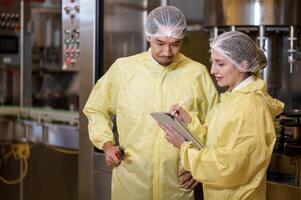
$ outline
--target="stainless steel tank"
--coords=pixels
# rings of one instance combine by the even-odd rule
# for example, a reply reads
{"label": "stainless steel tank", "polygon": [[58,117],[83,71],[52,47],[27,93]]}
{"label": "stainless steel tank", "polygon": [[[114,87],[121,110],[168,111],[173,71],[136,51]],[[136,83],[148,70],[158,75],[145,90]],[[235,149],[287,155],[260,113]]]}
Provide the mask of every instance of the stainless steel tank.
{"label": "stainless steel tank", "polygon": [[204,0],[204,26],[229,26],[233,25],[246,26],[271,25],[284,26],[291,25],[295,26],[297,25],[301,25],[301,2],[298,0]]}

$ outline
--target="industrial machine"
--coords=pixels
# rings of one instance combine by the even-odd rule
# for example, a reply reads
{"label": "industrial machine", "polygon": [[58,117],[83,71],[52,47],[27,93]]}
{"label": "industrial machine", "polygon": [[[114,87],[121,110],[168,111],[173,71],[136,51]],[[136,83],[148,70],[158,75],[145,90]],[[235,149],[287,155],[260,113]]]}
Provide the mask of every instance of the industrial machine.
{"label": "industrial machine", "polygon": [[[78,67],[73,60],[79,59],[79,34],[78,30],[79,14],[79,0],[74,1],[22,0],[6,0],[0,2],[0,199],[14,200],[21,199],[29,200],[42,199],[77,199],[77,191],[79,135],[79,82]],[[67,7],[74,9],[67,17]],[[73,63],[66,64],[69,59]],[[62,33],[68,34],[67,38]]]}
{"label": "industrial machine", "polygon": [[0,91],[0,106],[9,101],[14,104],[19,104],[20,89],[19,85],[20,81],[19,77],[20,69],[20,55],[22,50],[20,47],[21,39],[20,22],[21,24],[20,14],[21,16],[20,8],[20,4],[16,1],[13,1],[1,4],[0,5],[0,84],[1,82]]}

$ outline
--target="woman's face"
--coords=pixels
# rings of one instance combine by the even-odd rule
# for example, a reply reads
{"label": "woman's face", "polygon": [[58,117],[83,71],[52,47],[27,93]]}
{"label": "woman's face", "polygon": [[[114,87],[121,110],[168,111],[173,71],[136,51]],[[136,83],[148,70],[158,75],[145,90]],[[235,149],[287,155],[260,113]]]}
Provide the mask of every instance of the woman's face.
{"label": "woman's face", "polygon": [[221,54],[215,50],[211,49],[211,58],[212,64],[210,73],[214,75],[217,82],[218,86],[223,87],[228,86],[230,91],[231,91],[241,82],[247,77],[246,73],[241,72],[236,68],[232,62],[231,62]]}

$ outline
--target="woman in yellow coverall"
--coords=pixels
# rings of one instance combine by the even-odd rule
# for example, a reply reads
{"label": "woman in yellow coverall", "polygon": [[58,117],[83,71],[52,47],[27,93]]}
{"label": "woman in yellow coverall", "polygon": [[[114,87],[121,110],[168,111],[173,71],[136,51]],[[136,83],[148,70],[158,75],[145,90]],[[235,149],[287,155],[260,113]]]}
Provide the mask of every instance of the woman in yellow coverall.
{"label": "woman in yellow coverall", "polygon": [[[184,102],[185,107],[188,111],[198,115],[198,119],[203,122],[207,113],[218,100],[218,95],[210,76],[205,66],[188,58],[179,52],[186,27],[186,22],[184,16],[176,7],[164,6],[154,10],[148,15],[145,32],[150,45],[149,51],[128,57],[118,59],[110,68],[106,74],[96,83],[85,106],[84,111],[89,121],[89,135],[92,142],[97,148],[104,150],[106,163],[113,167],[112,180],[112,199],[127,200],[184,200],[193,199],[193,186],[196,181],[192,179],[190,172],[184,174],[179,163],[179,150],[175,148],[165,140],[163,132],[152,118],[150,113],[168,111],[171,106],[177,102]],[[114,140],[112,129],[112,115],[116,115],[116,119],[119,136],[119,143],[125,150],[125,160],[121,161],[120,151]],[[182,179],[184,175],[189,178],[189,182]]]}
{"label": "woman in yellow coverall", "polygon": [[276,138],[273,122],[273,117],[281,113],[283,109],[284,104],[268,95],[264,81],[255,75],[258,71],[266,66],[267,62],[265,55],[253,41],[250,37],[243,33],[235,31],[222,33],[211,42],[211,57],[212,63],[211,74],[213,74],[219,86],[228,86],[228,91],[221,95],[221,103],[217,104],[209,113],[206,118],[205,123],[200,124],[197,119],[183,109],[178,105],[173,105],[170,112],[176,112],[179,120],[184,123],[194,123],[194,129],[189,128],[191,132],[197,132],[202,134],[201,140],[205,144],[205,148],[201,149],[195,148],[192,143],[187,141],[172,128],[163,124],[160,126],[165,130],[167,140],[180,150],[181,162],[186,170],[190,171],[195,179],[203,183],[204,197],[207,200],[225,200],[229,199],[238,200],[261,200],[266,199],[266,171],[270,161]]}

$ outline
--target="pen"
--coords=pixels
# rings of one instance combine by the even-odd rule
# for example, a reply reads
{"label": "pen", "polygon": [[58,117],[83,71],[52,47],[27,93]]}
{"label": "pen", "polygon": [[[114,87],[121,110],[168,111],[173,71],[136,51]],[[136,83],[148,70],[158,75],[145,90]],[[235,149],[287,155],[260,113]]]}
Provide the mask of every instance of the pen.
{"label": "pen", "polygon": [[[181,107],[186,103],[187,99],[183,101],[177,106],[180,107]],[[177,111],[178,110],[173,110],[175,111],[171,112],[171,115],[174,115]]]}

